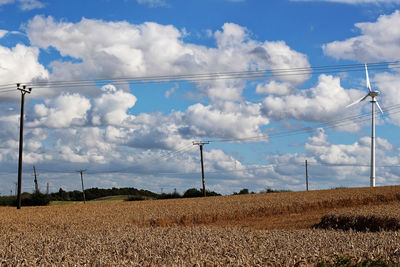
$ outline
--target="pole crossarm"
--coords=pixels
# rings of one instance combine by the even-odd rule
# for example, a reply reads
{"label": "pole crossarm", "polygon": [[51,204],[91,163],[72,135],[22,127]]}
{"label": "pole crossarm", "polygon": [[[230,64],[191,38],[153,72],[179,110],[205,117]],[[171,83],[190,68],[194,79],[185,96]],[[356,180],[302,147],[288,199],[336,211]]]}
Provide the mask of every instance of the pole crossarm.
{"label": "pole crossarm", "polygon": [[20,83],[17,83],[17,90],[21,91],[21,93],[25,95],[26,93],[30,94],[32,92],[32,88],[27,88],[26,85],[22,85],[22,88]]}
{"label": "pole crossarm", "polygon": [[193,141],[193,145],[203,145],[210,144],[210,141]]}

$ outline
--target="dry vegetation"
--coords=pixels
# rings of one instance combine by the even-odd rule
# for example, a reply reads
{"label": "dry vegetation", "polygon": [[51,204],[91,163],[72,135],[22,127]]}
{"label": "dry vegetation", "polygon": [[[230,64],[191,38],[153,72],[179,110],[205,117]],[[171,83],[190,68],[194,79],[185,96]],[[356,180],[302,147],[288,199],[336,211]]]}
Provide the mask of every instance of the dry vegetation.
{"label": "dry vegetation", "polygon": [[14,208],[6,207],[0,208],[0,261],[2,265],[110,265],[195,265],[267,265],[315,265],[316,262],[332,260],[335,255],[350,256],[357,260],[381,258],[386,261],[400,262],[400,232],[394,231],[367,232],[322,230],[311,229],[312,225],[320,221],[322,216],[331,212],[348,216],[366,216],[373,214],[390,218],[399,218],[400,210],[400,186],[357,189],[347,189],[305,192],[279,193],[194,199],[162,200],[156,201],[95,203],[42,207],[25,207],[18,211]]}

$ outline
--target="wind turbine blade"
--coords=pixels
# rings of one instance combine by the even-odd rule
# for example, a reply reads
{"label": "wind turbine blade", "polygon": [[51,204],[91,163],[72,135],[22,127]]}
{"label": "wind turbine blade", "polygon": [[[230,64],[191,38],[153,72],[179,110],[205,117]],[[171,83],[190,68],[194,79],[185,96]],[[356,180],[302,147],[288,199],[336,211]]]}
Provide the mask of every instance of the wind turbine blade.
{"label": "wind turbine blade", "polygon": [[367,95],[352,103],[346,106],[346,108],[350,107],[359,103],[365,100],[369,95],[368,93]]}
{"label": "wind turbine blade", "polygon": [[377,101],[375,102],[381,113],[383,114],[383,112],[378,102]]}
{"label": "wind turbine blade", "polygon": [[369,92],[373,91],[371,89],[371,87],[368,73],[367,64],[365,64],[366,78],[366,82],[368,90],[369,88]]}

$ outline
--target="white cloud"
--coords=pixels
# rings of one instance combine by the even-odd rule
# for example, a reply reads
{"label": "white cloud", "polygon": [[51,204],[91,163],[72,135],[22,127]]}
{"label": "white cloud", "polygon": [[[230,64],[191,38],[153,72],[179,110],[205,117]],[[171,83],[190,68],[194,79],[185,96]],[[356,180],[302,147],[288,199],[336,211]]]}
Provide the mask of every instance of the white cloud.
{"label": "white cloud", "polygon": [[33,117],[32,121],[27,124],[31,127],[39,127],[37,126],[56,128],[66,128],[72,126],[82,126],[86,124],[87,118],[87,113],[91,106],[90,101],[84,97],[77,94],[65,94],[57,97],[57,98],[49,100],[45,100],[45,104],[38,104],[34,105],[34,110]]}
{"label": "white cloud", "polygon": [[306,143],[306,149],[318,162],[326,164],[368,164],[370,155],[370,144],[368,144],[368,138],[362,140],[351,145],[345,145],[341,144],[337,145],[331,144],[327,141],[327,136],[323,129],[318,129],[317,135],[309,138],[310,143]]}
{"label": "white cloud", "polygon": [[167,2],[164,0],[135,0],[138,2],[136,3],[147,5],[150,7],[163,7],[168,6]]}
{"label": "white cloud", "polygon": [[7,30],[1,30],[0,28],[0,39],[5,36],[8,32]]}
{"label": "white cloud", "polygon": [[376,22],[370,22],[358,23],[354,25],[361,31],[361,35],[342,41],[336,41],[323,45],[323,50],[326,55],[339,59],[349,59],[363,62],[374,61],[383,61],[381,60],[391,61],[398,58],[400,51],[400,11],[396,11],[390,15],[381,15]]}
{"label": "white cloud", "polygon": [[256,88],[256,93],[260,94],[264,94],[283,95],[288,95],[294,92],[297,89],[291,84],[286,82],[282,82],[274,81],[275,80],[262,84],[258,84]]}
{"label": "white cloud", "polygon": [[30,10],[44,8],[44,3],[38,0],[19,0],[19,6],[21,10]]}
{"label": "white cloud", "polygon": [[166,91],[165,94],[165,98],[166,98],[168,99],[171,95],[175,93],[175,91],[179,88],[179,84],[175,84],[171,89]]}
{"label": "white cloud", "polygon": [[32,117],[28,123],[28,126],[58,128],[64,128],[72,126],[81,126],[92,125],[96,126],[111,125],[120,126],[128,123],[134,119],[134,116],[127,114],[128,110],[133,107],[137,100],[135,96],[131,94],[118,89],[112,85],[106,85],[101,88],[102,94],[90,100],[83,96],[77,93],[65,93],[53,99],[46,99],[43,103],[34,105]]}
{"label": "white cloud", "polygon": [[[295,154],[274,154],[267,157],[267,160],[271,162],[276,166],[270,175],[273,177],[279,177],[281,185],[283,179],[294,179],[292,188],[303,189],[304,176],[298,175],[305,170],[305,160],[308,160],[308,166],[310,186],[311,189],[326,188],[332,188],[342,186],[356,187],[365,186],[369,186],[370,168],[370,136],[363,137],[351,144],[334,144],[329,141],[324,129],[319,128],[313,136],[309,137],[305,145],[306,152]],[[388,140],[378,137],[376,140],[376,169],[377,185],[385,185],[399,182],[399,173],[397,168],[387,168],[386,165],[399,165],[398,156],[391,156],[394,151],[393,145]]]}
{"label": "white cloud", "polygon": [[244,138],[262,135],[260,130],[260,126],[268,124],[269,120],[261,115],[260,109],[260,105],[248,103],[238,104],[226,102],[223,107],[216,108],[211,106],[204,106],[201,104],[196,104],[189,107],[182,118],[186,125],[180,129],[182,134],[190,136],[199,136],[221,138]]}
{"label": "white cloud", "polygon": [[[0,84],[13,84],[32,81],[33,80],[45,80],[49,78],[49,74],[45,67],[38,62],[39,49],[19,44],[12,48],[0,46],[0,56],[1,60],[0,65]],[[10,94],[6,96],[14,97],[14,98],[18,96],[17,92],[12,95]],[[2,97],[6,97],[4,94]]]}
{"label": "white cloud", "polygon": [[399,104],[400,94],[399,90],[400,86],[400,77],[399,72],[389,73],[385,72],[383,73],[378,73],[371,79],[372,85],[376,87],[375,89],[380,91],[380,95],[378,96],[378,100],[384,110],[385,114],[391,118],[388,120],[396,125],[400,125],[400,118],[398,115],[397,111],[399,108]]}
{"label": "white cloud", "polygon": [[102,90],[105,92],[98,98],[94,99],[93,103],[92,120],[93,125],[120,125],[130,117],[127,113],[128,109],[132,108],[135,104],[137,100],[135,96],[129,93],[125,92],[121,90],[117,90],[113,85],[103,86]]}
{"label": "white cloud", "polygon": [[316,86],[310,89],[304,90],[300,90],[295,94],[284,96],[269,96],[264,99],[262,110],[266,116],[275,120],[281,120],[291,118],[299,120],[319,122],[323,122],[337,118],[339,114],[343,114],[345,106],[351,103],[354,98],[361,97],[362,93],[354,90],[345,90],[340,83],[340,78],[326,75],[320,75]]}
{"label": "white cloud", "polygon": [[104,164],[109,162],[118,152],[113,151],[114,147],[112,143],[106,142],[103,129],[90,127],[80,129],[79,131],[75,129],[68,129],[60,131],[54,148],[58,153],[58,160],[75,163],[91,163]]}
{"label": "white cloud", "polygon": [[15,2],[15,0],[0,0],[0,6],[3,5],[9,4]]}
{"label": "white cloud", "polygon": [[[301,67],[310,67],[306,56],[293,50],[283,42],[261,42],[253,40],[249,37],[248,30],[238,25],[231,23],[224,24],[221,30],[215,32],[214,36],[217,44],[216,48],[184,43],[182,39],[185,33],[170,25],[166,26],[150,22],[138,25],[130,24],[126,22],[106,22],[99,20],[82,19],[79,23],[57,22],[51,17],[36,16],[28,23],[26,30],[31,43],[45,49],[51,46],[58,50],[62,56],[69,56],[79,60],[79,63],[58,61],[51,64],[52,70],[52,78],[56,80],[68,80],[98,77],[129,77],[199,73],[238,71],[253,69],[267,69]],[[198,89],[214,101],[225,100],[239,100],[245,83],[236,81],[211,81],[207,82],[198,82]],[[306,80],[307,76],[283,76],[278,79],[294,84],[298,84]]]}
{"label": "white cloud", "polygon": [[38,0],[0,0],[0,6],[3,5],[17,3],[19,8],[24,11],[27,11],[35,9],[40,9],[45,7],[45,4],[42,2]]}

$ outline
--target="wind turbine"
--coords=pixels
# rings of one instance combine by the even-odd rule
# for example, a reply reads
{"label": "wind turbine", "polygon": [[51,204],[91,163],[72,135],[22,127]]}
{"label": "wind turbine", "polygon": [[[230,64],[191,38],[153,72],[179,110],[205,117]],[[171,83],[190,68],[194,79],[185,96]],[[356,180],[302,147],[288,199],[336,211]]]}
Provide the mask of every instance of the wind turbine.
{"label": "wind turbine", "polygon": [[375,187],[375,104],[379,109],[382,114],[383,114],[383,112],[379,104],[375,98],[375,97],[379,95],[379,91],[372,91],[371,87],[368,73],[367,64],[365,64],[366,80],[366,84],[369,91],[367,95],[360,99],[347,106],[348,107],[352,106],[361,102],[368,98],[368,96],[372,97],[370,102],[372,105],[372,116],[371,137],[371,161],[370,180],[370,185],[371,187]]}

